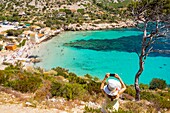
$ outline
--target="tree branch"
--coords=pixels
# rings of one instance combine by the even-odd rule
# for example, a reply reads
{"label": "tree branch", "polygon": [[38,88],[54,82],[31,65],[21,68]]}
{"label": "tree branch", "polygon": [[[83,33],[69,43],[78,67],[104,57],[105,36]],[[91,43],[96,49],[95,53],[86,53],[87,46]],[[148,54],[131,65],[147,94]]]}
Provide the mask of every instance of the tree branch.
{"label": "tree branch", "polygon": [[154,43],[155,43],[155,39],[154,41],[152,36],[151,38],[150,36],[149,40],[145,46],[145,51],[146,51],[148,47]]}
{"label": "tree branch", "polygon": [[153,51],[153,47],[151,47],[147,52],[146,54],[145,52],[145,56],[144,58],[145,60],[147,56]]}
{"label": "tree branch", "polygon": [[153,52],[157,52],[163,54],[170,54],[170,50],[162,50],[156,49],[158,50],[153,50]]}

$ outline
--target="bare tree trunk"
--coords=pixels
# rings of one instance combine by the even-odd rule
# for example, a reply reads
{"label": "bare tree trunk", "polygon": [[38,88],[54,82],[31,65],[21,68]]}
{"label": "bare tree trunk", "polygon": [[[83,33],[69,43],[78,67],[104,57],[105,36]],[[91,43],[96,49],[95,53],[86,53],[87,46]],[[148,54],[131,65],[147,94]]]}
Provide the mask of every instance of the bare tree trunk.
{"label": "bare tree trunk", "polygon": [[143,33],[144,31],[142,43],[141,52],[139,56],[139,69],[135,76],[135,84],[134,82],[136,93],[135,100],[138,101],[140,100],[140,91],[139,82],[139,78],[142,73],[144,69],[144,59],[146,51],[146,49],[145,49],[147,45],[146,45],[147,31],[146,30],[147,26],[147,22],[145,22],[144,25],[144,29]]}
{"label": "bare tree trunk", "polygon": [[135,100],[138,101],[140,100],[140,91],[139,82],[139,78],[144,69],[144,65],[143,58],[144,57],[140,56],[139,63],[140,67],[138,71],[135,76],[135,87],[136,93]]}

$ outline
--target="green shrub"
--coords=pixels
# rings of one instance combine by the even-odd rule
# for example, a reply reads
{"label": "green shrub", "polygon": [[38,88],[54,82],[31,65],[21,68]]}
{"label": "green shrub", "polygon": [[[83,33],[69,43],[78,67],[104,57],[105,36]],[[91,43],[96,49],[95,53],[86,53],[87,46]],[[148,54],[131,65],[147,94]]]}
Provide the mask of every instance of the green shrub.
{"label": "green shrub", "polygon": [[71,72],[71,74],[70,72],[66,78],[68,78],[68,80],[72,83],[76,83],[76,79],[78,78],[76,74]]}
{"label": "green shrub", "polygon": [[86,77],[90,79],[90,80],[99,81],[99,78],[97,77],[92,77],[91,75],[87,74],[83,76]]}
{"label": "green shrub", "polygon": [[86,110],[82,113],[101,113],[101,109],[96,109],[86,106],[85,106],[84,110]]}
{"label": "green shrub", "polygon": [[145,90],[150,88],[149,87],[147,84],[142,84],[142,83],[139,85],[141,90]]}
{"label": "green shrub", "polygon": [[155,107],[160,108],[165,108],[170,109],[170,101],[168,100],[169,98],[169,94],[165,92],[161,93],[162,94],[158,93],[146,92],[141,92],[141,99],[145,99],[151,102],[153,102]]}
{"label": "green shrub", "polygon": [[50,92],[51,86],[51,82],[47,80],[46,80],[42,82],[44,83],[42,84],[41,84],[39,88],[36,90],[34,98],[35,100],[42,101],[42,100],[50,98],[52,96]]}
{"label": "green shrub", "polygon": [[6,31],[8,34],[8,36],[17,36],[21,34],[22,34],[23,30],[15,30],[11,29]]}
{"label": "green shrub", "polygon": [[82,14],[84,14],[84,9],[79,9],[76,11]]}
{"label": "green shrub", "polygon": [[19,47],[24,46],[26,42],[26,39],[25,39],[17,46]]}
{"label": "green shrub", "polygon": [[[69,71],[62,68],[58,67],[54,69],[52,69],[58,72],[57,76],[60,75],[64,77],[69,80],[69,83],[73,84],[71,85],[79,84],[83,91],[84,90],[88,92],[92,95],[92,94],[96,94],[101,93],[100,87],[101,83],[100,82],[96,82],[92,80],[91,81],[92,77],[91,76],[87,74],[87,77],[91,78],[87,80],[77,76],[77,75],[73,73],[69,73],[67,72]],[[51,86],[53,87],[52,89],[54,88],[59,90],[63,90],[61,89],[64,88],[62,89],[66,88],[70,86],[68,84],[67,87],[63,84],[55,83]],[[61,96],[61,95],[63,96],[63,94],[54,94],[57,92],[53,91],[52,95]],[[68,98],[72,98],[70,99],[74,98],[70,95],[65,96],[64,97]],[[69,93],[69,89],[71,89],[71,88],[67,89]],[[60,88],[58,88],[58,86],[62,87]],[[61,92],[63,91],[58,91]],[[76,87],[78,87],[77,85]],[[57,88],[55,88],[56,86]]]}
{"label": "green shrub", "polygon": [[124,110],[120,108],[119,108],[118,112],[112,112],[115,113],[134,113],[132,111],[128,110]]}
{"label": "green shrub", "polygon": [[37,76],[35,76],[31,74],[27,75],[26,73],[19,73],[16,75],[14,75],[18,77],[17,78],[13,80],[8,81],[8,82],[7,86],[11,87],[16,90],[18,91],[25,92],[23,93],[28,92],[35,92],[38,88],[39,86],[42,82],[41,78]]}
{"label": "green shrub", "polygon": [[70,9],[59,9],[59,12],[65,12],[67,14],[71,14],[72,13]]}
{"label": "green shrub", "polygon": [[135,86],[127,86],[127,90],[126,88],[125,93],[126,93],[134,97],[136,93],[134,87]]}
{"label": "green shrub", "polygon": [[90,79],[91,81],[93,77],[91,75],[87,74],[85,75],[84,76]]}
{"label": "green shrub", "polygon": [[58,73],[56,74],[62,76],[66,78],[68,77],[68,70],[65,69],[60,67],[57,67],[52,69]]}
{"label": "green shrub", "polygon": [[149,89],[154,89],[159,88],[157,89],[162,89],[166,88],[167,85],[165,80],[164,80],[157,78],[153,78],[151,82],[150,81],[150,85]]}
{"label": "green shrub", "polygon": [[145,91],[140,93],[141,99],[144,99],[150,101],[158,99],[160,97],[158,95],[151,93],[153,92],[147,92]]}
{"label": "green shrub", "polygon": [[170,109],[170,102],[167,98],[165,99],[166,98],[162,99],[159,101],[158,102],[158,103],[160,107],[161,108],[165,108]]}
{"label": "green shrub", "polygon": [[[98,108],[93,108],[86,106],[85,105],[84,111],[85,109],[84,113],[101,113],[101,109],[100,108],[96,109]],[[126,109],[126,111],[120,108],[119,110],[114,112],[114,111],[110,113],[134,113],[131,111],[127,111]]]}
{"label": "green shrub", "polygon": [[94,77],[93,79],[94,81],[98,81],[101,80],[97,77]]}
{"label": "green shrub", "polygon": [[17,76],[14,75],[17,74],[20,72],[20,68],[17,66],[20,65],[19,62],[16,66],[10,65],[9,66],[4,69],[6,70],[0,70],[0,84],[4,85],[5,86],[8,84],[11,79],[13,79],[14,80]]}
{"label": "green shrub", "polygon": [[[3,35],[0,35],[0,40],[1,40],[5,37]],[[1,29],[1,25],[0,27]]]}
{"label": "green shrub", "polygon": [[68,90],[69,94],[68,92],[66,96],[70,98],[67,99],[79,99],[77,98],[82,99],[83,99],[83,97],[86,93],[86,91],[83,87],[82,85],[76,83],[72,84],[67,84],[64,89],[63,91],[63,95],[65,90],[67,92]]}
{"label": "green shrub", "polygon": [[51,88],[50,93],[51,91],[52,96],[61,96],[61,92],[60,91],[61,87],[63,87],[61,83],[55,81],[53,82],[52,83]]}
{"label": "green shrub", "polygon": [[68,70],[65,69],[60,67],[56,67],[58,68],[53,68],[53,71],[54,69],[57,73],[56,77],[57,76],[63,76],[63,77],[68,79],[70,83],[77,83],[82,84],[86,84],[86,80],[77,76],[76,74],[71,72],[72,73],[68,73]]}
{"label": "green shrub", "polygon": [[96,82],[92,80],[90,80],[88,84],[87,83],[85,89],[88,90],[88,91],[91,95],[101,93],[100,87],[101,83],[100,82]]}
{"label": "green shrub", "polygon": [[0,72],[0,84],[3,84],[1,85],[5,84],[6,84],[6,83],[9,79],[9,75],[3,71],[1,69]]}
{"label": "green shrub", "polygon": [[9,67],[5,68],[5,70],[0,71],[0,84],[1,84],[7,87],[10,87],[18,91],[25,92],[33,92],[37,90],[39,86],[42,82],[42,81],[39,74],[34,74],[27,72],[23,70],[22,69],[22,65],[19,63],[17,63],[16,66],[10,65]]}
{"label": "green shrub", "polygon": [[71,83],[67,83],[61,84],[63,83],[54,82],[53,84],[52,82],[52,86],[51,93],[54,97],[55,96],[63,97],[69,100],[72,99],[78,99],[76,98],[80,99],[83,99],[84,94],[86,94],[86,90],[84,89],[82,85],[76,83],[70,84]]}
{"label": "green shrub", "polygon": [[68,79],[70,83],[74,83],[85,84],[87,83],[85,79],[79,77],[75,74],[73,73],[69,73]]}
{"label": "green shrub", "polygon": [[162,91],[164,92],[161,91],[157,93],[159,94],[159,95],[166,98],[170,98],[170,93],[168,92],[166,92]]}

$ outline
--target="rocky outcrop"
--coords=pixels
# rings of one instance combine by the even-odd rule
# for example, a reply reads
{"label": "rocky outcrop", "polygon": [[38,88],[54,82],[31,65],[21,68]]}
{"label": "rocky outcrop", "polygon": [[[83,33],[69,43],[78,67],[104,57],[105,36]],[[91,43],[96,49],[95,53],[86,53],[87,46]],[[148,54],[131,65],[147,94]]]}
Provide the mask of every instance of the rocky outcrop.
{"label": "rocky outcrop", "polygon": [[88,23],[78,24],[80,23],[76,24],[69,24],[69,25],[64,27],[64,30],[77,31],[93,30],[100,30],[109,29],[120,28],[131,27],[135,25],[133,21],[127,20],[129,21],[124,22],[120,21],[117,23],[101,23],[97,24],[93,23]]}

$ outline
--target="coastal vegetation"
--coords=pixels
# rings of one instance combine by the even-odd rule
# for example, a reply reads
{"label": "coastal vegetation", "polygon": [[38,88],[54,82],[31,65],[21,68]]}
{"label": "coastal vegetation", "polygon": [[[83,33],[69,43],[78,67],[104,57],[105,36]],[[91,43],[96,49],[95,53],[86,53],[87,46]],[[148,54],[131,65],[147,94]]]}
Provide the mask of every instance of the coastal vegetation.
{"label": "coastal vegetation", "polygon": [[150,85],[149,89],[154,89],[159,88],[157,89],[162,89],[166,88],[167,85],[165,80],[159,79],[153,78],[155,79],[152,79],[151,83],[150,81]]}
{"label": "coastal vegetation", "polygon": [[2,12],[0,12],[0,20],[4,20],[11,21],[11,22],[15,21],[34,24],[38,22],[39,23],[43,25],[45,25],[52,28],[57,28],[65,26],[76,23],[76,24],[89,23],[96,23],[94,22],[101,23],[107,23],[116,22],[120,20],[127,20],[125,18],[121,18],[121,16],[124,16],[127,5],[132,0],[123,0],[120,2],[116,2],[108,0],[88,0],[82,1],[84,0],[78,1],[64,1],[58,0],[54,1],[50,0],[50,2],[46,0],[41,1],[37,1],[27,0],[28,1],[20,0],[15,0],[11,1],[3,0],[0,3],[1,7],[0,8]]}
{"label": "coastal vegetation", "polygon": [[[26,24],[37,25],[43,27],[50,27],[53,29],[58,29],[62,28],[66,30],[87,30],[91,28],[76,29],[85,23],[86,23],[94,28],[97,26],[95,24],[115,23],[119,24],[121,21],[125,22],[133,19],[137,20],[137,27],[142,29],[144,32],[144,36],[122,37],[118,39],[107,39],[99,40],[95,39],[91,40],[77,40],[77,41],[64,44],[64,45],[84,49],[89,49],[107,51],[115,50],[119,51],[134,52],[138,53],[139,57],[140,68],[136,75],[135,84],[127,86],[127,89],[120,99],[124,100],[122,101],[119,113],[154,112],[158,111],[163,112],[170,112],[170,89],[165,80],[157,78],[153,78],[149,85],[145,84],[138,84],[140,75],[143,71],[144,61],[148,55],[156,55],[149,52],[156,52],[151,48],[159,46],[159,49],[165,49],[169,48],[169,45],[160,46],[154,41],[166,41],[161,39],[165,34],[163,27],[167,25],[169,21],[169,4],[169,0],[157,0],[156,2],[153,0],[144,0],[133,2],[128,7],[128,5],[133,0],[122,0],[115,4],[115,0],[62,0],[0,0],[0,21],[4,21],[17,22]],[[29,106],[36,107],[40,105],[46,108],[55,108],[67,111],[69,111],[67,106],[75,107],[77,105],[81,105],[86,102],[94,102],[98,107],[88,106],[84,104],[83,112],[100,112],[100,105],[103,98],[100,88],[101,81],[96,77],[92,77],[91,75],[87,74],[83,76],[79,76],[66,69],[59,67],[57,67],[47,71],[41,68],[29,67],[24,67],[21,62],[17,62],[15,65],[11,65],[3,70],[0,70],[0,93],[5,92],[9,93],[13,96],[19,98],[16,102],[21,102],[26,107],[29,101]],[[23,29],[16,30],[6,30],[7,36],[18,36],[23,33]],[[19,44],[18,47],[24,46],[26,42],[26,39],[22,40],[18,39]],[[4,36],[0,35],[0,40],[10,40],[9,42],[13,41],[12,39],[8,39]],[[69,28],[69,24],[75,24],[74,29]],[[138,102],[133,101],[135,96],[137,100],[142,100]],[[30,95],[25,98],[21,95]],[[111,25],[110,29],[116,26],[115,25]],[[74,106],[69,104],[74,101]],[[125,11],[129,7],[130,12]],[[3,103],[7,103],[7,98]],[[142,20],[144,24],[140,24]],[[160,32],[158,28],[161,28]],[[108,26],[104,28],[109,28]]]}
{"label": "coastal vegetation", "polygon": [[[30,96],[29,98],[25,98],[22,102],[28,102],[32,103],[35,107],[39,105],[45,105],[42,103],[48,103],[48,100],[52,98],[63,98],[67,100],[65,101],[77,100],[81,101],[88,102],[90,101],[100,105],[101,104],[99,104],[103,97],[99,87],[100,87],[101,81],[97,80],[98,81],[94,80],[95,78],[89,75],[85,75],[84,77],[80,77],[73,73],[63,68],[59,67],[54,68],[48,71],[44,71],[43,69],[39,68],[32,68],[30,67],[25,70],[22,65],[21,63],[18,63],[14,66],[11,65],[4,70],[0,70],[0,83],[1,87],[6,87],[6,89],[11,88],[12,90],[20,92],[24,94],[29,94]],[[143,88],[141,91],[141,97],[142,101],[138,103],[136,103],[131,100],[135,99],[132,97],[135,96],[135,90],[133,85],[127,86],[127,89],[121,98],[125,101],[121,105],[121,109],[118,111],[125,113],[125,112],[129,112],[133,113],[140,111],[154,112],[154,111],[159,109],[159,111],[166,111],[170,110],[170,105],[169,96],[170,98],[169,92],[170,90],[167,85],[165,81],[160,79],[153,79],[153,81],[151,81],[150,85],[141,84],[141,88],[142,86]],[[93,112],[91,111],[100,112],[100,109],[89,106],[85,106],[84,110],[87,112]],[[49,107],[52,103],[51,103],[49,104],[44,104]],[[167,87],[162,87],[162,89],[159,89],[162,85]],[[53,103],[53,106],[56,104],[57,103]],[[1,91],[3,90],[0,87]],[[154,89],[152,88],[154,85]],[[146,108],[146,104],[147,102],[147,106]]]}

